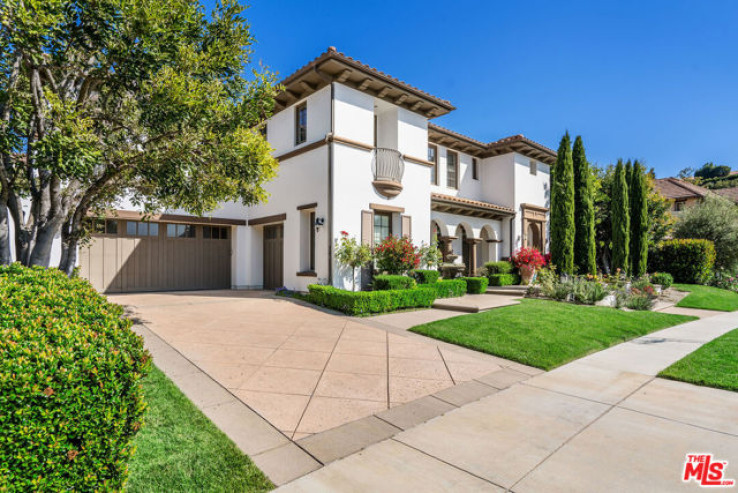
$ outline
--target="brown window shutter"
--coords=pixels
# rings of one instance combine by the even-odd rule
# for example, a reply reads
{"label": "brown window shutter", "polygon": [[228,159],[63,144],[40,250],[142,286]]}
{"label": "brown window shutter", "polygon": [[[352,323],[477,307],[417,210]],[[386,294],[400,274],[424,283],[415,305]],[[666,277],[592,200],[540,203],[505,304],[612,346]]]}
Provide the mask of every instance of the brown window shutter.
{"label": "brown window shutter", "polygon": [[361,211],[361,239],[362,243],[373,247],[373,211]]}
{"label": "brown window shutter", "polygon": [[401,216],[402,224],[401,223],[402,231],[402,237],[412,238],[412,220],[411,216],[403,215]]}

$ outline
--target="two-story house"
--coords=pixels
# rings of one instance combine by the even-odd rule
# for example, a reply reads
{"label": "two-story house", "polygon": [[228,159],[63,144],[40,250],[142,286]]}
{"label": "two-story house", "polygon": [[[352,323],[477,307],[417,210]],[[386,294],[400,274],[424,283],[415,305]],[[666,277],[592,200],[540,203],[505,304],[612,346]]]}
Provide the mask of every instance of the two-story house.
{"label": "two-story house", "polygon": [[488,261],[507,257],[524,244],[546,250],[549,195],[549,167],[556,159],[555,151],[519,135],[486,144],[429,122],[455,109],[452,104],[331,49],[327,51],[285,79],[275,112],[263,129],[280,165],[277,178],[265,186],[270,195],[269,201],[249,208],[228,202],[207,218],[195,218],[171,210],[142,222],[137,212],[122,210],[102,224],[91,245],[80,254],[81,272],[101,290],[118,291],[216,288],[225,287],[306,290],[308,283],[323,283],[351,289],[351,274],[335,262],[333,246],[343,231],[372,246],[389,235],[409,236],[416,245],[436,240],[448,259],[465,264],[472,272]]}

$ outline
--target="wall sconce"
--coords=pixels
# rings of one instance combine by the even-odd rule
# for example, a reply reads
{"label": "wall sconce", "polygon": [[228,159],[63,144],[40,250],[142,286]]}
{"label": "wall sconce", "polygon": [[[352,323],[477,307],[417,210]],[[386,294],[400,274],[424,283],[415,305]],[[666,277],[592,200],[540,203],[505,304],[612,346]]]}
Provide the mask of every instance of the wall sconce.
{"label": "wall sconce", "polygon": [[325,218],[323,217],[316,217],[314,223],[315,229],[316,227],[316,232],[319,232],[321,226],[322,227],[325,223]]}

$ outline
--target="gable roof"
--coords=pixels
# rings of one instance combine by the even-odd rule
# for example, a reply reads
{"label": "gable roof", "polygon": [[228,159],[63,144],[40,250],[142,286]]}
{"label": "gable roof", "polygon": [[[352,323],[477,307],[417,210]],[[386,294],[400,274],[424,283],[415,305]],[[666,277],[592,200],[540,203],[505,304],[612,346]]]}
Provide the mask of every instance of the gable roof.
{"label": "gable roof", "polygon": [[338,82],[428,117],[433,118],[447,113],[455,109],[449,101],[436,97],[390,75],[337,51],[335,47],[330,46],[325,52],[284,79],[281,83],[285,89],[276,96],[277,112],[334,81]]}
{"label": "gable roof", "polygon": [[713,189],[711,191],[738,204],[738,187],[730,187],[732,188]]}
{"label": "gable roof", "polygon": [[672,200],[694,198],[701,198],[705,196],[710,192],[707,189],[702,187],[677,178],[670,177],[655,180],[655,188],[661,195],[668,199]]}
{"label": "gable roof", "polygon": [[557,153],[553,150],[541,144],[531,140],[520,134],[508,137],[489,143],[485,143],[440,126],[429,122],[428,126],[429,140],[434,143],[478,157],[483,158],[516,152],[550,165],[556,161]]}

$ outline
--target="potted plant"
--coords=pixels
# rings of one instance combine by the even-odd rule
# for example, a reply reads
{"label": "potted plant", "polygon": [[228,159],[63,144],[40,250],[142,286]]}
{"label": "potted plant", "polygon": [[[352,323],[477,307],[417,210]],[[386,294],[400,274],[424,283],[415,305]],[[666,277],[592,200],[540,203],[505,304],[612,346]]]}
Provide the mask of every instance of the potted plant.
{"label": "potted plant", "polygon": [[531,248],[523,247],[516,252],[512,259],[513,263],[519,270],[521,277],[521,283],[524,285],[530,285],[535,276],[536,270],[546,265],[546,262],[542,254],[535,248]]}

